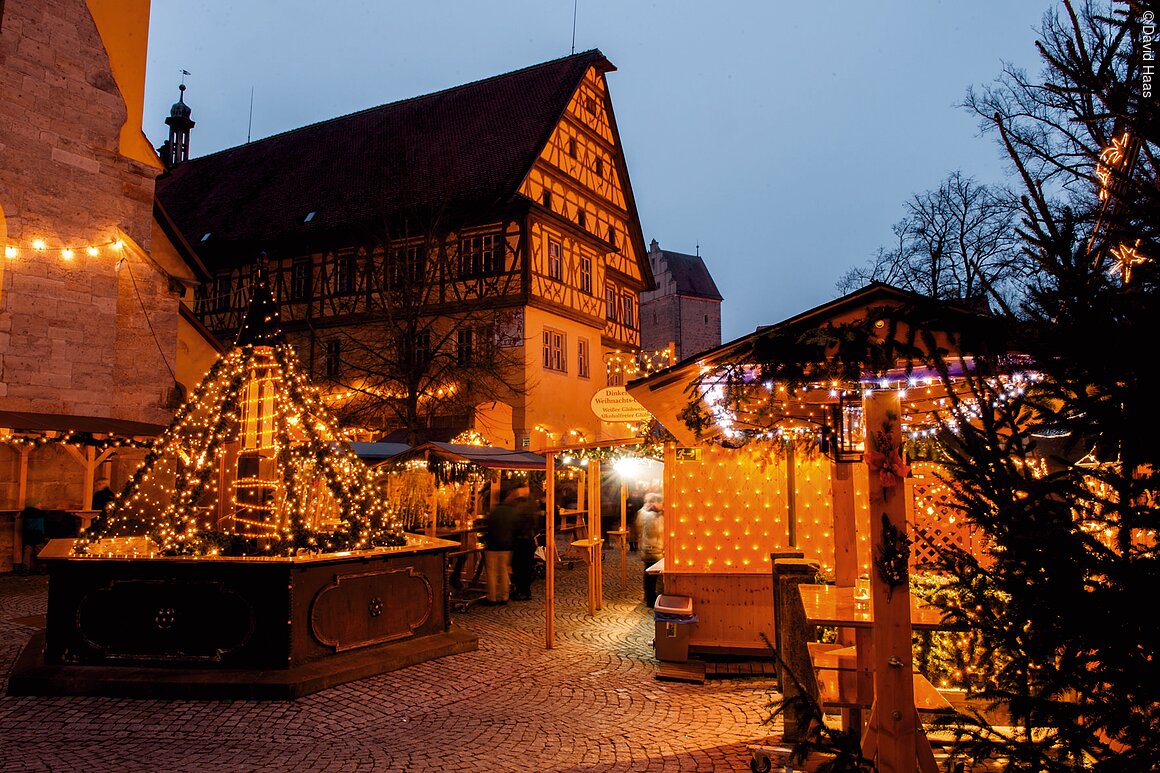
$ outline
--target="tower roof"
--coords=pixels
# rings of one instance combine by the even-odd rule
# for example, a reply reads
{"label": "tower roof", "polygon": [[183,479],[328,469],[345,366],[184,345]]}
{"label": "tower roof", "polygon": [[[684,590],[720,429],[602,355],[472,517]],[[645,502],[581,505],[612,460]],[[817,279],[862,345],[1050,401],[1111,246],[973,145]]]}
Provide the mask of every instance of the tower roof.
{"label": "tower roof", "polygon": [[676,287],[676,294],[720,301],[722,297],[703,259],[698,255],[692,255],[666,250],[660,250]]}
{"label": "tower roof", "polygon": [[179,100],[172,105],[169,118],[164,122],[168,125],[173,126],[179,122],[183,125],[194,126],[194,122],[190,120],[191,116],[191,108],[184,101],[184,93],[187,87],[182,83],[179,87]]}

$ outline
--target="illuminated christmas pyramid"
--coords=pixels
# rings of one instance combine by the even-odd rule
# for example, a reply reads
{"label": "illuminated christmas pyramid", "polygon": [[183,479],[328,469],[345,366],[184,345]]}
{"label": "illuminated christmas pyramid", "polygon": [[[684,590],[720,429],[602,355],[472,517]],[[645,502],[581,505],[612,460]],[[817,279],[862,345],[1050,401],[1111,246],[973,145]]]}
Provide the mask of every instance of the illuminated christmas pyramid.
{"label": "illuminated christmas pyramid", "polygon": [[105,554],[124,537],[147,537],[161,555],[295,555],[303,552],[353,550],[405,544],[402,531],[379,499],[369,470],[339,438],[335,423],[318,394],[298,366],[294,352],[281,335],[276,308],[263,274],[258,277],[249,309],[233,347],[216,361],[103,517],[97,521],[79,550],[92,554]]}

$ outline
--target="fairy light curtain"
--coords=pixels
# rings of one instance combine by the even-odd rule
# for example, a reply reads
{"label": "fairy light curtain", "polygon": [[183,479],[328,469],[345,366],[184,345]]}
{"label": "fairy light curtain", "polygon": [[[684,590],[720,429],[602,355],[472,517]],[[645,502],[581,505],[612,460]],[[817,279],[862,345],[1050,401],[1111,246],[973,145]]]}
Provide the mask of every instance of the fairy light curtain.
{"label": "fairy light curtain", "polygon": [[291,555],[305,551],[336,551],[405,544],[402,529],[378,498],[368,468],[343,441],[316,388],[310,384],[278,327],[277,310],[265,280],[260,278],[237,341],[214,365],[162,435],[102,519],[98,519],[80,550],[90,554],[106,552],[107,538],[148,537],[162,555]]}

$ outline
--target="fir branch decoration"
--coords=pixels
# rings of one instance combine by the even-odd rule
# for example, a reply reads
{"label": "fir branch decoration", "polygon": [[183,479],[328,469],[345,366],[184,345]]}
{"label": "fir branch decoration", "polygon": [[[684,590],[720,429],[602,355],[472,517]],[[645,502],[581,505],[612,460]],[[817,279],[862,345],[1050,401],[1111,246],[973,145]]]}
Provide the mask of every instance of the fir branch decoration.
{"label": "fir branch decoration", "polygon": [[887,514],[882,513],[882,541],[874,560],[878,576],[888,587],[888,600],[891,598],[895,589],[907,585],[909,581],[908,567],[912,541],[910,537],[891,522]]}

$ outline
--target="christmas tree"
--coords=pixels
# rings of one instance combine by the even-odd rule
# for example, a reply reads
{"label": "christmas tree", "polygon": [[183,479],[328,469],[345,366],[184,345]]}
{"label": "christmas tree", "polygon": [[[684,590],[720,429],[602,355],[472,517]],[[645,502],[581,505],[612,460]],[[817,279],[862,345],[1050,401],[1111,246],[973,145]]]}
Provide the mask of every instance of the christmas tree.
{"label": "christmas tree", "polygon": [[258,276],[249,308],[233,347],[218,359],[150,451],[122,491],[78,546],[78,552],[94,556],[124,551],[116,538],[147,537],[148,552],[163,555],[272,556],[404,545],[402,530],[378,496],[370,471],[339,438],[336,425],[281,333],[277,310],[263,273]]}

